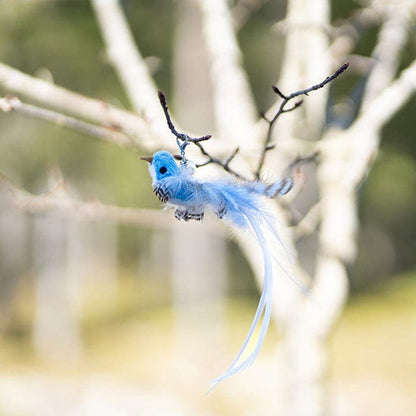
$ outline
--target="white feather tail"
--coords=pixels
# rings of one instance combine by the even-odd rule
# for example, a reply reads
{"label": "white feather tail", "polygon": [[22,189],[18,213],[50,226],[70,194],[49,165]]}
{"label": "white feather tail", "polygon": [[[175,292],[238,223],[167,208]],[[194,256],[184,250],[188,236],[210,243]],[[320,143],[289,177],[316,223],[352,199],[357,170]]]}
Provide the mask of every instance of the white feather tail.
{"label": "white feather tail", "polygon": [[[261,247],[264,261],[264,276],[263,289],[259,303],[253,320],[247,336],[238,354],[226,372],[212,381],[212,385],[207,394],[209,393],[223,380],[250,366],[254,361],[258,354],[268,329],[272,312],[273,290],[272,259],[270,255],[260,221],[250,212],[243,212],[248,221],[249,225]],[[246,352],[248,345],[253,336],[254,332],[260,321],[262,317],[259,335],[254,348],[247,358],[241,359],[244,352]]]}

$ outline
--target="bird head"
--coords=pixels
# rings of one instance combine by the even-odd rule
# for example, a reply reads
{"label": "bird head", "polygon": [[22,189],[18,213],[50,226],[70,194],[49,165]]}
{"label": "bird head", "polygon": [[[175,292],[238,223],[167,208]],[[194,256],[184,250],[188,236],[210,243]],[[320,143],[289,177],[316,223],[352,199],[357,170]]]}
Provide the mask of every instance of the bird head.
{"label": "bird head", "polygon": [[149,171],[151,175],[153,180],[160,180],[172,176],[176,175],[180,172],[178,167],[173,156],[169,152],[165,151],[161,151],[154,153],[152,157],[144,156],[139,159],[144,160],[149,163]]}

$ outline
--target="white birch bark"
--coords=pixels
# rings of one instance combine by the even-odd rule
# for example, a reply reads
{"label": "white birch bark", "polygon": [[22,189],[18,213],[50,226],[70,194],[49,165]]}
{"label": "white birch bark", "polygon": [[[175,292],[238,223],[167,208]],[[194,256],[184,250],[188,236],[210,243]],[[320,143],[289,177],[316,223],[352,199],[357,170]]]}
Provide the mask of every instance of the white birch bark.
{"label": "white birch bark", "polygon": [[104,39],[107,54],[117,73],[135,111],[147,120],[150,127],[152,135],[159,137],[159,143],[165,141],[165,145],[170,145],[171,141],[166,133],[166,124],[159,103],[156,86],[137,46],[127,22],[119,0],[91,0],[92,5]]}
{"label": "white birch bark", "polygon": [[68,274],[66,258],[66,227],[65,220],[52,217],[37,217],[35,221],[35,241],[34,245],[35,251],[36,278],[35,299],[34,345],[40,357],[45,360],[69,365],[77,361],[82,353],[82,346],[71,290],[67,290],[72,286]]}
{"label": "white birch bark", "polygon": [[[171,265],[169,269],[173,283],[173,298],[175,314],[175,335],[178,352],[183,356],[192,356],[194,366],[181,368],[181,372],[189,371],[188,382],[192,382],[193,369],[196,361],[215,361],[216,355],[212,351],[220,351],[224,336],[224,305],[226,282],[226,245],[223,237],[211,233],[201,232],[201,223],[194,224],[181,222],[174,227],[171,237]],[[179,123],[194,131],[200,131],[201,135],[213,130],[213,121],[211,87],[208,70],[208,58],[201,31],[201,15],[193,0],[181,0],[176,6],[173,84],[173,108]],[[208,347],[202,350],[200,342],[198,346],[199,356],[195,357],[196,345],[193,341],[201,337],[206,337],[216,342],[202,343]],[[200,303],[205,303],[210,308],[197,308]],[[193,50],[193,57],[189,60],[189,53]],[[204,328],[201,327],[201,322],[205,322]]]}
{"label": "white birch bark", "polygon": [[[282,355],[285,368],[281,373],[284,378],[283,415],[325,415],[330,407],[325,384],[328,365],[326,341],[344,305],[348,290],[346,264],[354,260],[356,252],[356,236],[358,225],[355,189],[365,175],[378,149],[382,128],[390,119],[414,94],[416,87],[416,63],[412,63],[396,78],[401,51],[406,43],[415,9],[415,1],[402,0],[397,4],[388,0],[374,0],[370,7],[382,16],[383,22],[373,54],[374,67],[369,77],[362,108],[353,124],[346,131],[334,128],[325,130],[321,138],[328,93],[327,88],[306,98],[304,109],[283,115],[275,132],[282,152],[296,153],[303,139],[320,139],[316,146],[321,152],[321,162],[316,173],[320,196],[316,222],[320,222],[318,250],[311,294],[303,299],[292,283],[283,279],[277,278],[277,306],[275,316],[283,332]],[[246,76],[241,65],[241,57],[226,2],[222,0],[198,0],[197,4],[202,13],[203,33],[210,58],[208,61],[213,91],[214,118],[219,136],[228,139],[232,146],[238,143],[251,149],[251,139],[258,147],[258,137],[251,133],[255,129],[254,106]],[[329,25],[330,0],[291,0],[288,4],[286,52],[282,60],[282,74],[278,86],[286,94],[320,81],[331,73],[328,41],[326,31]],[[119,121],[129,133],[149,135],[156,130],[143,118],[121,110],[103,106],[98,102],[33,78],[0,63],[0,83],[11,91],[24,93],[49,103],[54,107],[99,123]],[[115,0],[93,1],[109,53],[136,110],[156,108],[151,94],[155,93],[151,80],[144,67]],[[245,240],[240,240],[243,250],[253,268],[260,287],[262,279],[262,269],[258,252]],[[178,249],[185,243],[182,239],[174,242],[176,264],[175,272],[179,280],[189,273]],[[248,170],[254,153],[250,152],[235,162]],[[114,48],[121,40],[128,46],[121,55]],[[203,251],[211,252],[210,245],[198,239]],[[166,139],[156,140],[147,146],[165,145]],[[107,7],[117,14],[116,23],[112,22]],[[277,206],[276,212],[284,226],[285,217]],[[132,84],[135,75],[140,80],[141,90]],[[281,157],[276,155],[267,159],[275,164]],[[186,107],[192,109],[192,103],[187,94]],[[178,287],[189,283],[182,280]],[[47,272],[45,279],[49,279],[52,274]],[[179,113],[186,114],[185,106]],[[186,68],[184,74],[193,72]],[[191,87],[199,92],[199,87]]]}

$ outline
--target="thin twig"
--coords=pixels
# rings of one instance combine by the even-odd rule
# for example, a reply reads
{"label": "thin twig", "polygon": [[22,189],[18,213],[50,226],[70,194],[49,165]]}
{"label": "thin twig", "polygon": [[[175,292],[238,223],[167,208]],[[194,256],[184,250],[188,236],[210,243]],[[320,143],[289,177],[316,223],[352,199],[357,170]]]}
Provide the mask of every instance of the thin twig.
{"label": "thin twig", "polygon": [[[230,164],[237,154],[239,150],[239,146],[223,161],[211,155],[200,142],[208,140],[213,136],[209,135],[196,138],[193,138],[184,133],[178,131],[175,126],[170,115],[165,95],[162,91],[158,92],[159,99],[165,115],[168,126],[173,135],[180,141],[184,143],[192,143],[198,147],[200,151],[207,159],[206,161],[196,165],[196,167],[203,167],[211,164],[215,164],[222,167],[226,172],[231,174],[239,179],[247,181],[249,179],[241,174],[230,168]],[[294,167],[317,159],[318,152],[314,152],[314,153],[305,157],[298,156],[287,168],[286,172],[292,171]],[[301,103],[301,101],[296,103],[291,109],[283,109],[282,112],[290,111],[298,107]],[[266,151],[272,150],[275,146],[267,144],[265,150]],[[274,121],[268,121],[265,115],[261,114],[264,119],[270,123]],[[182,153],[183,147],[179,146]]]}
{"label": "thin twig", "polygon": [[171,118],[168,107],[165,95],[161,90],[158,94],[161,105],[164,111],[168,126],[173,135],[176,137],[178,142],[181,141],[183,144],[181,145],[178,144],[180,151],[183,152],[184,148],[184,144],[192,143],[197,146],[202,154],[207,157],[206,161],[196,165],[196,167],[202,167],[211,164],[216,164],[222,167],[227,172],[242,180],[247,180],[247,178],[233,170],[229,165],[239,151],[238,147],[228,156],[224,162],[210,154],[204,147],[201,142],[209,140],[212,136],[208,135],[194,138],[184,133],[178,132]]}
{"label": "thin twig", "polygon": [[330,76],[328,76],[325,80],[318,84],[316,84],[304,90],[301,90],[293,93],[286,97],[282,96],[285,98],[289,101],[289,100],[301,95],[307,95],[311,92],[322,88],[327,84],[334,80],[335,79],[340,75],[349,67],[349,62],[345,63],[339,68]]}
{"label": "thin twig", "polygon": [[209,154],[199,142],[195,143],[200,150],[203,155],[207,157],[207,160],[204,162],[195,166],[202,167],[211,164],[215,164],[222,167],[226,172],[231,174],[237,178],[247,182],[249,179],[243,175],[230,168],[230,163],[234,158],[239,151],[238,147],[228,156],[224,162],[217,158]]}
{"label": "thin twig", "polygon": [[283,100],[278,110],[272,119],[267,119],[263,113],[262,117],[268,124],[268,128],[263,148],[255,174],[256,178],[260,178],[261,173],[265,160],[266,154],[270,149],[270,142],[272,138],[272,131],[275,123],[281,114],[294,110],[302,104],[303,100],[296,102],[291,108],[285,108],[289,101],[302,95],[307,95],[311,92],[322,88],[343,73],[348,67],[350,63],[345,63],[330,76],[328,76],[325,80],[306,89],[294,92],[289,95],[284,94],[275,86],[272,87],[274,92]]}
{"label": "thin twig", "polygon": [[160,103],[164,111],[168,126],[171,132],[181,141],[185,141],[185,140],[189,142],[196,143],[203,141],[209,140],[213,135],[207,135],[197,138],[193,138],[186,134],[178,132],[176,129],[169,113],[168,107],[167,103],[166,98],[163,92],[159,90],[158,95]]}

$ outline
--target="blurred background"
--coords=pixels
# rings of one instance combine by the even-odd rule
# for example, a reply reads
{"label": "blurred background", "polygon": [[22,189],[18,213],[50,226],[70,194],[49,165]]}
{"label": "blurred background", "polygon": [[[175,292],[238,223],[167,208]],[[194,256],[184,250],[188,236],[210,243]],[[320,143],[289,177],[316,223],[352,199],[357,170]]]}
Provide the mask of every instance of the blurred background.
{"label": "blurred background", "polygon": [[[273,391],[279,386],[279,373],[266,377],[267,369],[278,367],[275,348],[280,332],[271,326],[260,355],[253,367],[219,386],[209,397],[204,396],[209,380],[220,374],[231,361],[245,336],[259,297],[253,275],[238,246],[220,231],[186,224],[179,231],[188,236],[194,250],[204,253],[197,269],[175,267],[175,219],[167,225],[132,226],[110,221],[89,221],[49,212],[32,213],[16,208],[0,192],[0,415],[236,415],[273,414]],[[358,193],[360,224],[357,261],[349,265],[350,299],[329,341],[331,362],[328,374],[332,415],[411,414],[416,407],[416,150],[414,117],[416,102],[413,97],[383,129],[379,154]],[[84,134],[14,112],[0,112],[0,170],[19,187],[35,194],[63,190],[73,198],[124,207],[159,209],[145,164],[138,161],[137,153],[91,139]],[[0,61],[23,72],[124,109],[131,109],[129,100],[109,62],[90,2],[85,0],[0,0]],[[171,97],[180,86],[174,68],[188,56],[174,53],[179,38],[188,27],[191,7],[186,2],[162,0],[126,0],[121,2],[134,37],[158,87]],[[249,16],[237,33],[257,108],[262,111],[275,101],[271,87],[278,79],[285,37],[273,26],[286,15],[286,1],[257,1]],[[331,85],[330,101],[339,102],[358,93],[366,75],[351,71]],[[353,55],[368,56],[374,47],[379,26],[378,22],[359,29]],[[338,27],[362,6],[357,1],[333,0],[330,20]],[[170,105],[184,127],[202,134],[210,133],[210,120],[187,120],[186,103]],[[402,54],[400,68],[405,68],[415,56],[414,26]],[[212,233],[208,242],[194,238],[201,233]],[[10,92],[0,84],[1,97]],[[196,50],[190,43],[189,60]]]}

